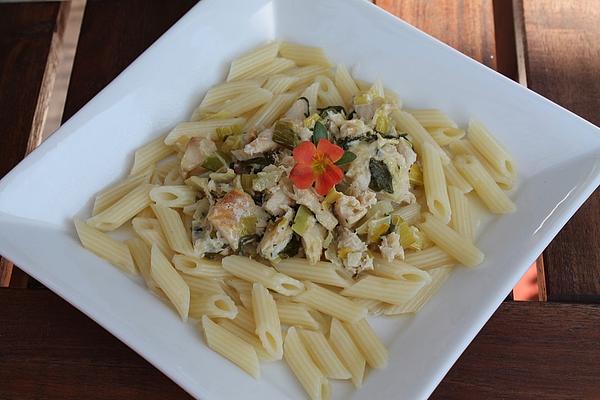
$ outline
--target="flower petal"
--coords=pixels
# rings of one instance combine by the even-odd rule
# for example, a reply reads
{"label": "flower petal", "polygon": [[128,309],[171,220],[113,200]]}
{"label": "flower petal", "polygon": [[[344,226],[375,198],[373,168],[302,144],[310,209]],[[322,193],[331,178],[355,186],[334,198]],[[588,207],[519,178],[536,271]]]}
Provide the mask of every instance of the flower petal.
{"label": "flower petal", "polygon": [[317,150],[314,144],[310,141],[304,141],[294,148],[293,153],[293,157],[297,163],[307,164],[311,163],[315,155]]}
{"label": "flower petal", "polygon": [[344,153],[344,149],[339,146],[332,143],[326,139],[321,139],[318,144],[316,149],[318,153],[326,154],[331,161],[335,163],[337,161],[342,157]]}
{"label": "flower petal", "polygon": [[315,179],[314,173],[312,167],[308,164],[297,163],[292,169],[289,176],[295,186],[301,189],[306,189],[312,186]]}
{"label": "flower petal", "polygon": [[322,174],[316,177],[316,190],[319,195],[325,196],[329,191],[332,188],[343,179],[343,171],[338,167],[332,163],[330,163]]}

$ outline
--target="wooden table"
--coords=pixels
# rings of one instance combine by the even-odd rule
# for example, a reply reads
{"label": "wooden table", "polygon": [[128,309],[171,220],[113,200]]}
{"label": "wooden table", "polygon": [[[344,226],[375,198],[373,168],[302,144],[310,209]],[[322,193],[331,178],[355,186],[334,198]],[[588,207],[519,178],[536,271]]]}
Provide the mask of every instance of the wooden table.
{"label": "wooden table", "polygon": [[[545,251],[538,270],[541,302],[504,302],[433,393],[433,399],[600,399],[600,194],[597,190]],[[599,126],[600,120],[600,0],[376,0],[377,4],[466,54],[568,108]],[[4,260],[0,260],[0,280],[6,287],[0,289],[0,399],[185,399],[189,396],[143,359],[81,313]],[[47,107],[47,89],[55,71],[57,38],[69,3],[34,3],[0,4],[0,159],[0,178],[41,141],[39,125]],[[63,118],[67,120],[195,4],[195,0],[148,1],[144,0],[88,1],[82,27]]]}

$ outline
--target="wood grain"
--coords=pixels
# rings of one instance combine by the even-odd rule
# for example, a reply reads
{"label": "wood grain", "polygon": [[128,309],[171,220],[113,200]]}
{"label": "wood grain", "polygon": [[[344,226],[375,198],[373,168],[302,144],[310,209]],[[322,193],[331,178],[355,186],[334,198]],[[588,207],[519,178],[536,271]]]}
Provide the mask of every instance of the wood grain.
{"label": "wood grain", "polygon": [[[600,0],[523,0],[523,12],[527,51],[527,81],[530,88],[600,126]],[[566,225],[544,252],[546,298],[550,301],[600,302],[600,190],[598,189]]]}
{"label": "wood grain", "polygon": [[491,0],[377,0],[375,4],[454,48],[496,70],[496,54],[494,24],[493,5]]}
{"label": "wood grain", "polygon": [[[151,399],[189,399],[185,393],[153,367],[107,332],[57,296],[46,290],[0,289],[0,307],[3,311],[0,322],[0,383],[0,398],[26,400],[117,399],[128,398]],[[509,302],[502,305],[468,348],[434,393],[431,399],[593,399],[595,394],[600,393],[600,383],[597,379],[600,374],[600,306],[528,302]]]}
{"label": "wood grain", "polygon": [[67,120],[119,74],[194,5],[198,0],[171,0],[167,3],[159,1],[136,0],[106,1],[90,0],[87,4],[81,30],[63,117],[63,121]]}
{"label": "wood grain", "polygon": [[[0,5],[0,125],[2,129],[0,136],[0,178],[10,171],[30,150],[30,134],[36,130],[31,127],[39,126],[45,112],[47,96],[38,97],[41,90],[49,84],[52,78],[53,60],[51,49],[56,47],[55,34],[57,17],[61,3],[28,3],[24,4],[10,3]],[[7,259],[0,259],[0,286],[8,286],[11,280],[13,266]],[[16,274],[15,281],[17,286],[27,286],[27,275],[20,271]]]}

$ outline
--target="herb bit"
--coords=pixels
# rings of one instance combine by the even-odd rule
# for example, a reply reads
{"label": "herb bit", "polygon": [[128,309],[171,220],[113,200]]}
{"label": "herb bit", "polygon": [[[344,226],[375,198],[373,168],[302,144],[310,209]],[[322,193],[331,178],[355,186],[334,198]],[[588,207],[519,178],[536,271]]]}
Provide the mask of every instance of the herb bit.
{"label": "herb bit", "polygon": [[384,161],[378,160],[371,158],[369,162],[369,168],[371,175],[371,179],[369,184],[369,188],[377,192],[384,191],[388,193],[393,193],[393,187],[392,176]]}

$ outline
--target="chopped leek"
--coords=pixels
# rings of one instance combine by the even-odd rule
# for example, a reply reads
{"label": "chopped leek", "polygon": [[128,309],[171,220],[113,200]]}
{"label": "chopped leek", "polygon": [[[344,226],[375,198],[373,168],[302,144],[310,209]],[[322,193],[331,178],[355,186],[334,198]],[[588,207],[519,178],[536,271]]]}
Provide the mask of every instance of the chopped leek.
{"label": "chopped leek", "polygon": [[227,168],[231,160],[229,156],[219,151],[218,151],[207,157],[202,167],[211,171],[217,171],[222,168]]}
{"label": "chopped leek", "polygon": [[346,247],[342,247],[337,250],[337,254],[338,258],[343,259],[348,256],[348,254],[352,253],[354,251],[350,248]]}
{"label": "chopped leek", "polygon": [[417,163],[415,163],[410,167],[409,172],[409,180],[412,185],[415,186],[423,185],[423,180],[422,171],[420,167]]}
{"label": "chopped leek", "polygon": [[324,206],[328,206],[334,203],[341,197],[341,193],[340,193],[334,188],[332,188],[328,193],[322,203]]}
{"label": "chopped leek", "polygon": [[242,133],[242,127],[239,125],[229,125],[231,126],[218,127],[216,128],[216,132],[219,138],[219,139],[224,140],[228,137],[232,135],[238,135]]}
{"label": "chopped leek", "polygon": [[231,135],[226,137],[221,147],[222,150],[227,153],[231,152],[233,150],[237,150],[242,148],[243,146],[243,136],[242,134],[238,134],[236,135]]}
{"label": "chopped leek", "polygon": [[256,174],[241,174],[240,179],[241,185],[244,191],[250,194],[253,194],[253,183],[257,176]]}
{"label": "chopped leek", "polygon": [[273,135],[273,141],[287,148],[292,149],[297,146],[298,142],[298,137],[294,131],[291,123],[287,121],[278,121],[275,125]]}
{"label": "chopped leek", "polygon": [[424,233],[414,226],[411,226],[409,229],[415,240],[413,243],[408,246],[408,248],[418,251],[420,251],[424,249],[428,240]]}
{"label": "chopped leek", "polygon": [[375,130],[381,134],[385,134],[389,133],[393,125],[391,120],[389,116],[387,116],[382,106],[375,112],[373,119],[375,126]]}
{"label": "chopped leek", "polygon": [[229,169],[225,172],[213,172],[209,174],[210,179],[211,179],[217,183],[225,183],[230,182],[234,179],[236,175],[234,171],[230,169]]}
{"label": "chopped leek", "polygon": [[357,229],[356,228],[356,233],[360,235],[367,234],[368,230],[368,225],[370,221],[383,217],[387,215],[393,211],[393,206],[389,200],[381,200],[374,205],[368,210],[366,215],[359,221],[359,225]]}
{"label": "chopped leek", "polygon": [[354,97],[353,103],[356,105],[366,105],[371,103],[372,99],[371,95],[368,93],[363,93]]}
{"label": "chopped leek", "polygon": [[388,232],[390,225],[391,221],[390,216],[386,216],[381,218],[369,221],[368,225],[367,238],[367,243],[374,243],[379,241],[380,237]]}
{"label": "chopped leek", "polygon": [[304,119],[303,123],[304,127],[308,128],[309,129],[313,129],[316,122],[319,121],[320,117],[320,115],[316,113],[314,113],[308,117]]}
{"label": "chopped leek", "polygon": [[250,216],[242,217],[240,221],[242,229],[242,236],[252,235],[256,234],[257,222],[257,218],[254,214]]}
{"label": "chopped leek", "polygon": [[392,215],[392,223],[394,227],[394,231],[400,236],[400,243],[403,248],[408,248],[412,245],[417,242],[417,237],[415,233],[414,227],[409,227],[408,223],[402,219],[403,218],[397,215]]}
{"label": "chopped leek", "polygon": [[299,235],[302,236],[306,231],[309,227],[312,215],[313,215],[311,211],[305,206],[301,205],[298,209],[295,216],[293,225],[292,226],[292,230]]}
{"label": "chopped leek", "polygon": [[279,170],[273,171],[262,171],[258,173],[252,183],[252,189],[255,191],[260,192],[272,187],[276,185],[279,180],[281,176],[283,171]]}

